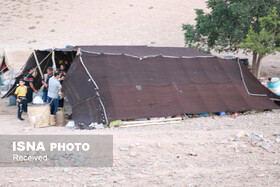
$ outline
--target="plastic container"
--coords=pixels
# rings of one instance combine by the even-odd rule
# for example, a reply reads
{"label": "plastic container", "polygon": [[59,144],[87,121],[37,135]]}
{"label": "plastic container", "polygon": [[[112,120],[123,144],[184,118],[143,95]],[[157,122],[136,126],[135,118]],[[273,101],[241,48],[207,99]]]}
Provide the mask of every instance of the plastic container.
{"label": "plastic container", "polygon": [[277,95],[280,95],[280,79],[278,78],[271,78],[271,82],[269,82],[267,83],[268,87],[271,91]]}
{"label": "plastic container", "polygon": [[66,124],[65,119],[65,115],[64,111],[58,111],[56,114],[56,126],[65,126]]}
{"label": "plastic container", "polygon": [[249,63],[248,58],[241,58],[239,59],[248,69]]}
{"label": "plastic container", "polygon": [[220,116],[226,115],[226,112],[218,112],[217,115]]}

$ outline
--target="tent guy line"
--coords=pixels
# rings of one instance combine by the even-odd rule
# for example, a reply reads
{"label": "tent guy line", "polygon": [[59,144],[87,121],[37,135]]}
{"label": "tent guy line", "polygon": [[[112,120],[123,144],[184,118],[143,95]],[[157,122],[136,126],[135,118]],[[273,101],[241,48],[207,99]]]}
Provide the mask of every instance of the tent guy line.
{"label": "tent guy line", "polygon": [[266,94],[254,94],[249,92],[247,85],[245,82],[243,75],[243,74],[240,64],[240,62],[239,59],[237,63],[240,71],[242,81],[246,90],[249,95],[254,96],[261,97],[265,97],[268,95]]}

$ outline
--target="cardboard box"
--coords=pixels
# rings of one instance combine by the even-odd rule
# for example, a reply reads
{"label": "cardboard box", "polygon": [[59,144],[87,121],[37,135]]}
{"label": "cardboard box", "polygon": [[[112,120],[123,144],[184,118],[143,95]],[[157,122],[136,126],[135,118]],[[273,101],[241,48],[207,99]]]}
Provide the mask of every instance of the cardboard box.
{"label": "cardboard box", "polygon": [[29,125],[33,127],[37,127],[37,128],[50,126],[50,106],[48,104],[44,104],[40,105],[30,104],[28,107],[28,113]]}

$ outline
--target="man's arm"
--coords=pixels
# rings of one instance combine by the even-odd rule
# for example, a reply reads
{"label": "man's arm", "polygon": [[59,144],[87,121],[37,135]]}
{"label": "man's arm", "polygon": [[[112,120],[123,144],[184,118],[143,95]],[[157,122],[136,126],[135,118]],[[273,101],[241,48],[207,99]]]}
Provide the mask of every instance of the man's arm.
{"label": "man's arm", "polygon": [[42,80],[42,84],[43,84],[45,88],[49,88],[48,87],[47,83]]}
{"label": "man's arm", "polygon": [[48,76],[44,75],[43,79],[41,80],[43,81],[41,81],[45,88],[48,88],[48,86],[46,82],[47,77],[46,79],[46,77]]}
{"label": "man's arm", "polygon": [[36,93],[38,93],[38,92],[35,88],[33,84],[33,82],[31,82],[29,83],[32,90]]}

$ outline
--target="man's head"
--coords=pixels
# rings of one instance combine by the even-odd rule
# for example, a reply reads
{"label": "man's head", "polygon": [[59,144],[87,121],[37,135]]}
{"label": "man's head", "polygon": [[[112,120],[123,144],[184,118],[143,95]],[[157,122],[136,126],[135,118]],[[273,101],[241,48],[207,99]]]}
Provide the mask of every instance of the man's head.
{"label": "man's head", "polygon": [[25,83],[21,78],[19,81],[19,85],[22,86],[26,85],[25,84]]}
{"label": "man's head", "polygon": [[61,75],[61,71],[57,70],[56,70],[54,74],[54,77],[58,79],[58,77],[59,79]]}
{"label": "man's head", "polygon": [[32,74],[34,73],[34,68],[30,67],[27,67],[27,73]]}
{"label": "man's head", "polygon": [[268,80],[270,83],[272,79],[270,78],[268,78]]}
{"label": "man's head", "polygon": [[60,70],[63,71],[65,70],[65,68],[64,64],[61,64],[60,66]]}
{"label": "man's head", "polygon": [[53,74],[53,68],[52,67],[48,67],[47,70],[47,74],[50,76],[54,75]]}

